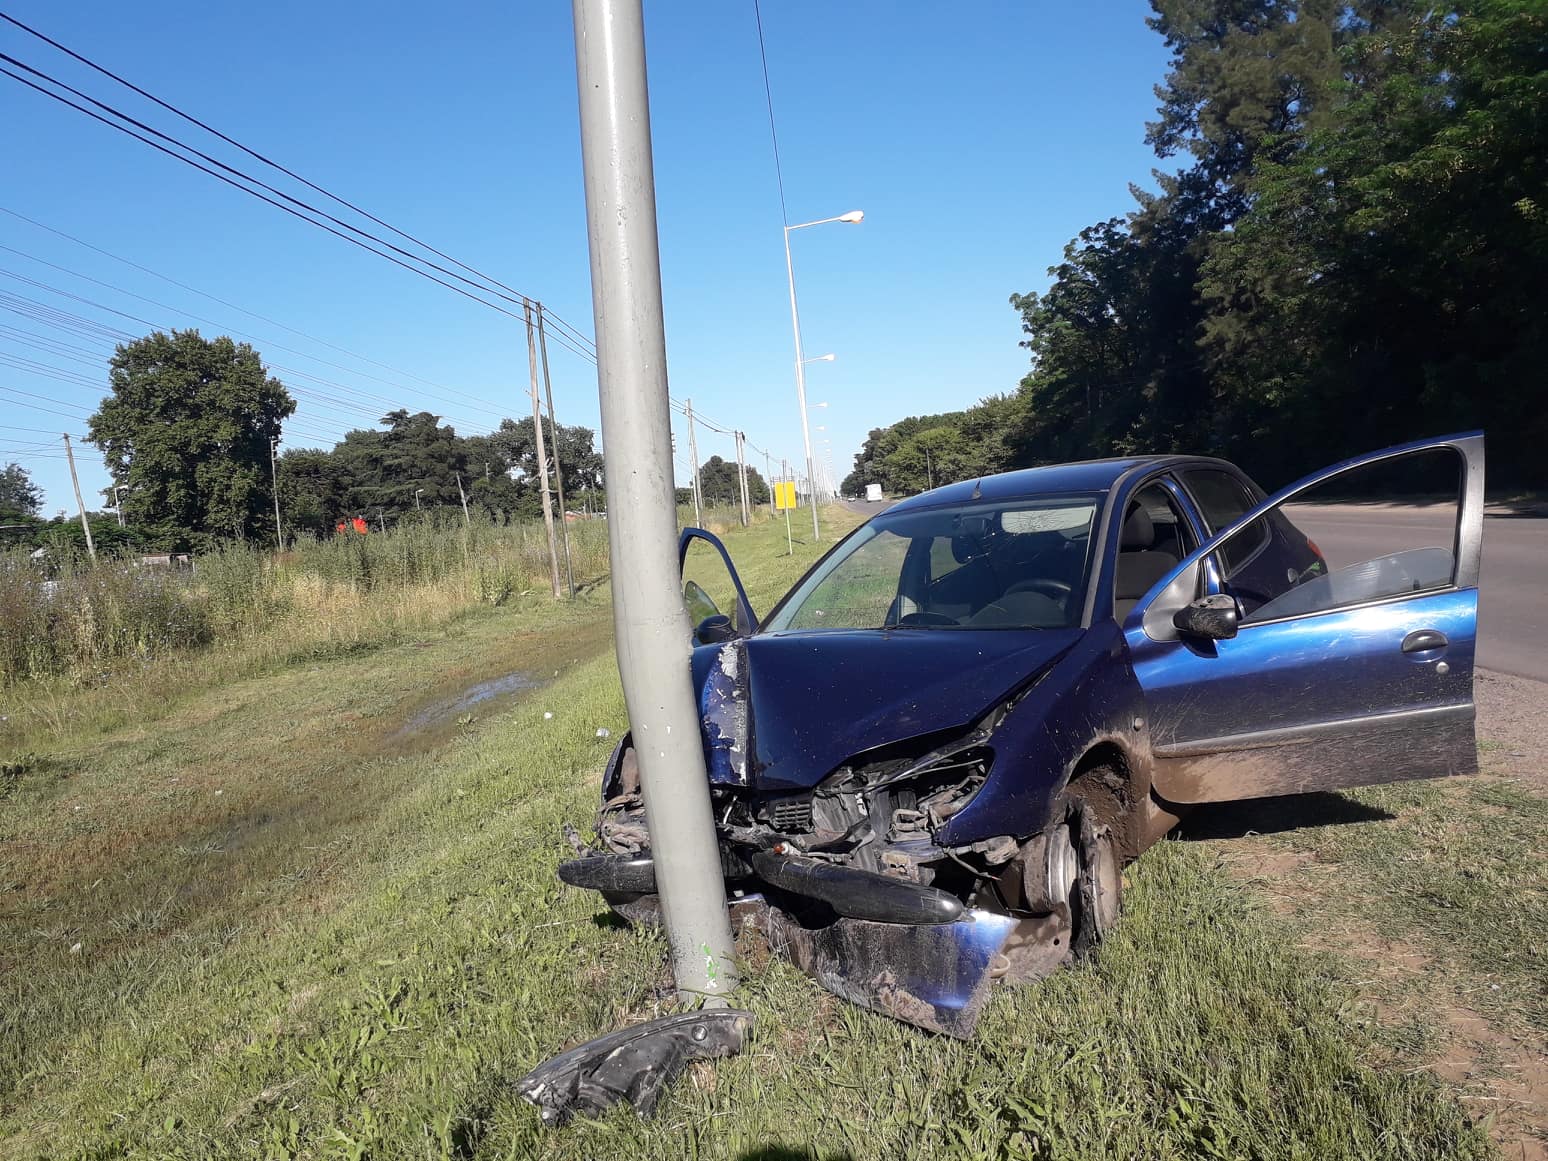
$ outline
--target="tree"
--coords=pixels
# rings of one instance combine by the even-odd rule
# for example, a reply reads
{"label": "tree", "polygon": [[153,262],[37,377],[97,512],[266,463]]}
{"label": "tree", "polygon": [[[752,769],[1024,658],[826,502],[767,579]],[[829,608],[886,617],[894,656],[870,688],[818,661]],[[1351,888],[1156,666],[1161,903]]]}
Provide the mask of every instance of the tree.
{"label": "tree", "polygon": [[[1153,0],[1154,27],[1173,54],[1148,139],[1160,157],[1185,160],[1177,173],[1157,173],[1158,193],[1137,191],[1134,212],[1089,227],[1070,243],[1045,292],[1014,296],[1033,363],[1019,390],[1025,413],[1012,439],[1015,464],[1140,452],[1191,451],[1227,454],[1273,483],[1374,446],[1457,429],[1488,427],[1492,482],[1541,487],[1548,420],[1538,384],[1548,351],[1548,72],[1542,67],[1548,12],[1541,0],[1469,0],[1439,7],[1410,0]],[[871,455],[864,471],[885,472],[886,456]]]}
{"label": "tree", "polygon": [[281,434],[281,422],[295,411],[295,402],[280,381],[269,376],[256,350],[224,336],[205,341],[196,330],[172,331],[170,335],[159,332],[117,348],[109,366],[111,392],[88,422],[88,441],[100,448],[115,484],[126,484],[125,515],[146,531],[152,543],[180,550],[224,539],[266,538],[273,535],[270,441]]}
{"label": "tree", "polygon": [[0,523],[39,517],[43,501],[43,493],[32,481],[27,469],[12,461],[0,470]]}
{"label": "tree", "polygon": [[[700,467],[700,489],[705,503],[739,506],[741,502],[739,467],[736,462],[726,460],[718,455],[713,455]],[[767,503],[769,499],[768,486],[759,473],[749,465],[747,469],[747,476],[749,503],[753,505]]]}
{"label": "tree", "polygon": [[[594,432],[588,427],[559,425],[556,429],[544,421],[545,449],[549,459],[549,487],[554,489],[553,462],[556,457],[562,470],[567,504],[575,508],[582,493],[599,491],[602,487],[603,459],[594,446]],[[529,416],[518,420],[503,419],[497,429],[487,437],[487,445],[506,469],[515,473],[536,498],[539,477],[533,421]]]}

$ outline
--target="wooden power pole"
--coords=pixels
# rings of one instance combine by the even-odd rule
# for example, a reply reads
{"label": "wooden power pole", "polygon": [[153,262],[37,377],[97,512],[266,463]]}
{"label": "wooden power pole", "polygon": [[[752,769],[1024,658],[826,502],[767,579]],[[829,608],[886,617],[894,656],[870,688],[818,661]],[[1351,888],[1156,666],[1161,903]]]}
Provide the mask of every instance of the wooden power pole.
{"label": "wooden power pole", "polygon": [[568,593],[572,600],[575,595],[572,554],[568,527],[568,517],[563,478],[559,439],[546,346],[543,305],[539,302],[537,306],[537,335],[553,449],[555,478],[565,556]]}
{"label": "wooden power pole", "polygon": [[536,453],[541,491],[542,508],[548,544],[552,595],[557,600],[560,595],[557,545],[552,507],[548,486],[547,455],[539,397],[536,342],[530,303],[524,303],[524,308],[529,358],[529,372]]}
{"label": "wooden power pole", "polygon": [[90,559],[95,563],[96,556],[92,534],[84,507],[82,496],[78,480],[69,433],[62,433],[75,496],[77,500],[78,509],[80,520],[84,533]]}
{"label": "wooden power pole", "polygon": [[744,527],[750,525],[750,510],[744,446],[745,440],[744,433],[738,431],[734,433],[737,456],[740,487],[741,515],[741,521]]}
{"label": "wooden power pole", "polygon": [[691,399],[685,399],[685,412],[688,426],[689,448],[691,460],[691,489],[695,514],[695,525],[702,528],[702,496],[694,421]]}

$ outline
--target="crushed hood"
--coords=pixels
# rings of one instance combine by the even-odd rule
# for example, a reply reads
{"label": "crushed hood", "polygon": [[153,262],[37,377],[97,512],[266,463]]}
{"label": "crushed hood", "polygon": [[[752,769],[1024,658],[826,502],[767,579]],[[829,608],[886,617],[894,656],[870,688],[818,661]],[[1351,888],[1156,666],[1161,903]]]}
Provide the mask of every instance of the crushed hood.
{"label": "crushed hood", "polygon": [[[766,791],[811,788],[852,756],[892,743],[969,725],[997,702],[1062,656],[1085,632],[1078,630],[950,630],[832,631],[773,633],[695,650],[693,670],[702,708],[714,704],[729,677],[738,685],[737,701],[745,697],[745,718],[738,714],[737,743],[746,742],[745,761],[738,760],[746,781]],[[721,657],[721,649],[735,650],[735,657]],[[721,733],[706,722],[707,736]]]}

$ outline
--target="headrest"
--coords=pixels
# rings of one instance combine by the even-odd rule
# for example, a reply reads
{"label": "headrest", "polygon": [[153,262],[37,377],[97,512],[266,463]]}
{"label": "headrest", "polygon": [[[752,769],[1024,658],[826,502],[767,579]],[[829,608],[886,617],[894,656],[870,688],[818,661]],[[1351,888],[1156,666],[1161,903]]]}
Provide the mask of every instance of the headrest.
{"label": "headrest", "polygon": [[1121,550],[1148,550],[1154,543],[1155,535],[1153,523],[1147,510],[1141,505],[1136,504],[1129,513],[1123,525],[1121,537]]}
{"label": "headrest", "polygon": [[979,539],[968,535],[958,534],[951,537],[951,549],[954,560],[960,565],[965,564],[980,554],[982,550]]}

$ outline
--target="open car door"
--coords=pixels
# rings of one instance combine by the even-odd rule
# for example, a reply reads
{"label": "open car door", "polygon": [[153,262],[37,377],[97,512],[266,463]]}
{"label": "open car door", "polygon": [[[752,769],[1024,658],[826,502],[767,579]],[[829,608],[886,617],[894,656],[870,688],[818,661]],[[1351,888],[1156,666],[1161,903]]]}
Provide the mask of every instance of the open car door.
{"label": "open car door", "polygon": [[1153,790],[1171,803],[1192,803],[1263,797],[1475,771],[1473,677],[1483,512],[1484,444],[1481,432],[1389,448],[1315,473],[1271,497],[1208,541],[1143,598],[1125,620],[1124,632],[1146,701],[1154,759]]}

